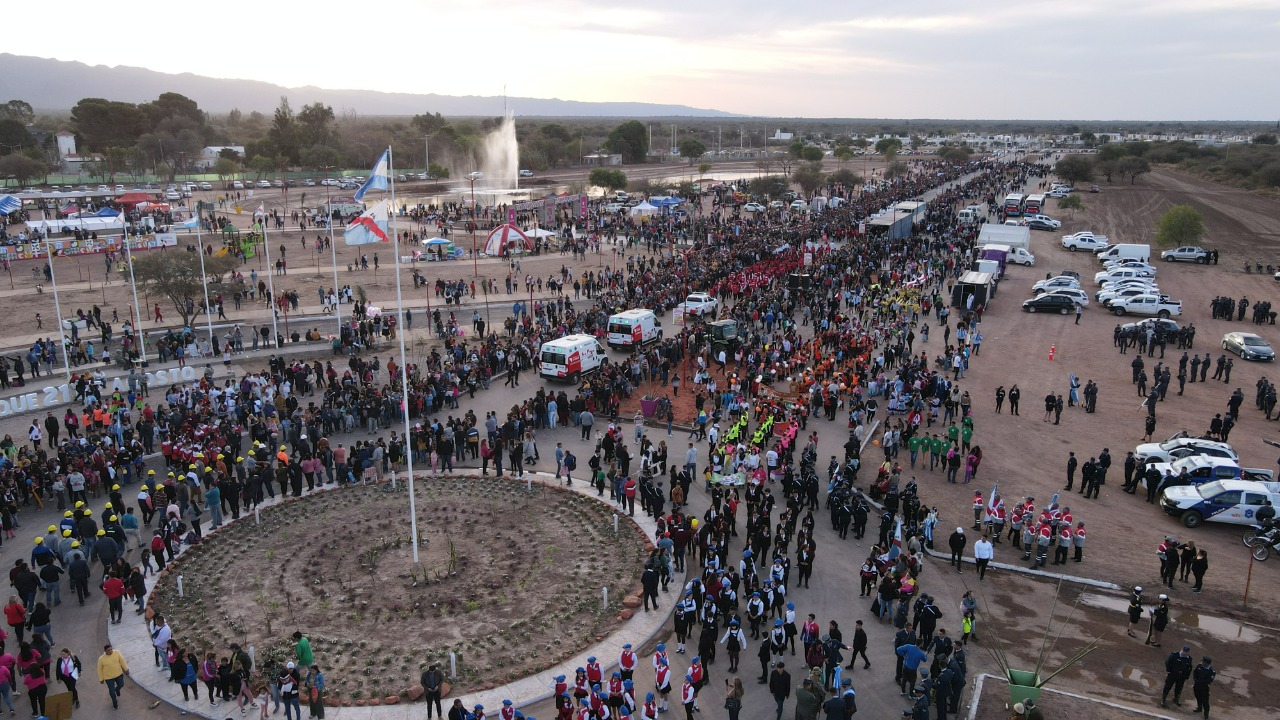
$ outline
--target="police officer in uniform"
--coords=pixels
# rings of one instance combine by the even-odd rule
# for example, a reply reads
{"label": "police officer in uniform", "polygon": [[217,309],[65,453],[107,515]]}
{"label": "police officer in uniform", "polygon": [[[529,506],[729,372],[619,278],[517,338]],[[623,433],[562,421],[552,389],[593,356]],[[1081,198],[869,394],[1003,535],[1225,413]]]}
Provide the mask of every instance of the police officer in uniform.
{"label": "police officer in uniform", "polygon": [[1189,645],[1183,645],[1180,651],[1170,653],[1165,662],[1167,674],[1162,692],[1160,706],[1167,709],[1167,697],[1171,689],[1173,690],[1175,705],[1181,706],[1180,696],[1186,680],[1190,677],[1192,669],[1192,661]]}

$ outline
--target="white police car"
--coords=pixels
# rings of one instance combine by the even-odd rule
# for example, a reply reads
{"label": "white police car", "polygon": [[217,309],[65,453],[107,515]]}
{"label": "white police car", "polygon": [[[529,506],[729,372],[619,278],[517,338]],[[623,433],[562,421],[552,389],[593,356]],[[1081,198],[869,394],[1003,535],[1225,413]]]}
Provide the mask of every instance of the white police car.
{"label": "white police car", "polygon": [[1214,481],[1198,485],[1188,485],[1165,488],[1160,505],[1166,514],[1179,518],[1186,528],[1195,528],[1206,522],[1218,522],[1234,524],[1253,524],[1256,513],[1269,499],[1274,506],[1280,507],[1280,483],[1230,479]]}

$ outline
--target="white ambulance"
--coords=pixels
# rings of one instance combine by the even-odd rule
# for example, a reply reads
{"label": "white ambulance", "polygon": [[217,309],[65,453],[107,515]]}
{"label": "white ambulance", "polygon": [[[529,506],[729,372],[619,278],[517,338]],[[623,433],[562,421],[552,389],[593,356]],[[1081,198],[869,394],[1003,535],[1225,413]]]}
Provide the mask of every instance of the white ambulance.
{"label": "white ambulance", "polygon": [[632,309],[610,316],[608,323],[608,345],[613,348],[635,348],[659,340],[662,335],[662,330],[653,311],[648,309]]}
{"label": "white ambulance", "polygon": [[540,351],[540,376],[550,379],[563,379],[576,384],[583,375],[597,371],[606,360],[605,350],[594,336],[586,334],[575,334],[566,336],[543,344]]}

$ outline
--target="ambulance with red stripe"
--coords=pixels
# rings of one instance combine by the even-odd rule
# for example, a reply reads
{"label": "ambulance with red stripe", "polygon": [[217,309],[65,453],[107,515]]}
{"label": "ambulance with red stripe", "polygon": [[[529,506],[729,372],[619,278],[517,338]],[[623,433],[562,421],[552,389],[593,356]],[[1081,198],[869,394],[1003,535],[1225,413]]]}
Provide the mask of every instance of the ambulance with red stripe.
{"label": "ambulance with red stripe", "polygon": [[636,348],[660,340],[662,332],[654,311],[647,309],[632,309],[610,316],[608,323],[608,332],[607,343],[612,348]]}
{"label": "ambulance with red stripe", "polygon": [[540,351],[540,375],[545,378],[567,380],[575,385],[582,376],[599,370],[602,365],[607,362],[605,350],[594,336],[586,334],[575,334],[566,336],[543,344]]}

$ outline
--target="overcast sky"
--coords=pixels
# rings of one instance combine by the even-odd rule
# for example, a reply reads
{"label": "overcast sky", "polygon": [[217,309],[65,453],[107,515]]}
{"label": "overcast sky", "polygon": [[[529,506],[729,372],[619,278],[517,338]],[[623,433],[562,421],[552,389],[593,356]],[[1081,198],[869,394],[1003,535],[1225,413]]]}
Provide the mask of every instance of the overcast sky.
{"label": "overcast sky", "polygon": [[471,95],[508,95],[570,99],[675,103],[763,116],[1018,119],[1275,120],[1280,112],[1280,0],[1023,0],[916,0],[894,3],[859,0],[458,0],[388,0],[366,3],[288,0],[161,3],[132,10],[99,1],[65,0],[52,6],[20,2],[9,8],[5,52],[227,78],[251,78],[285,85]]}

